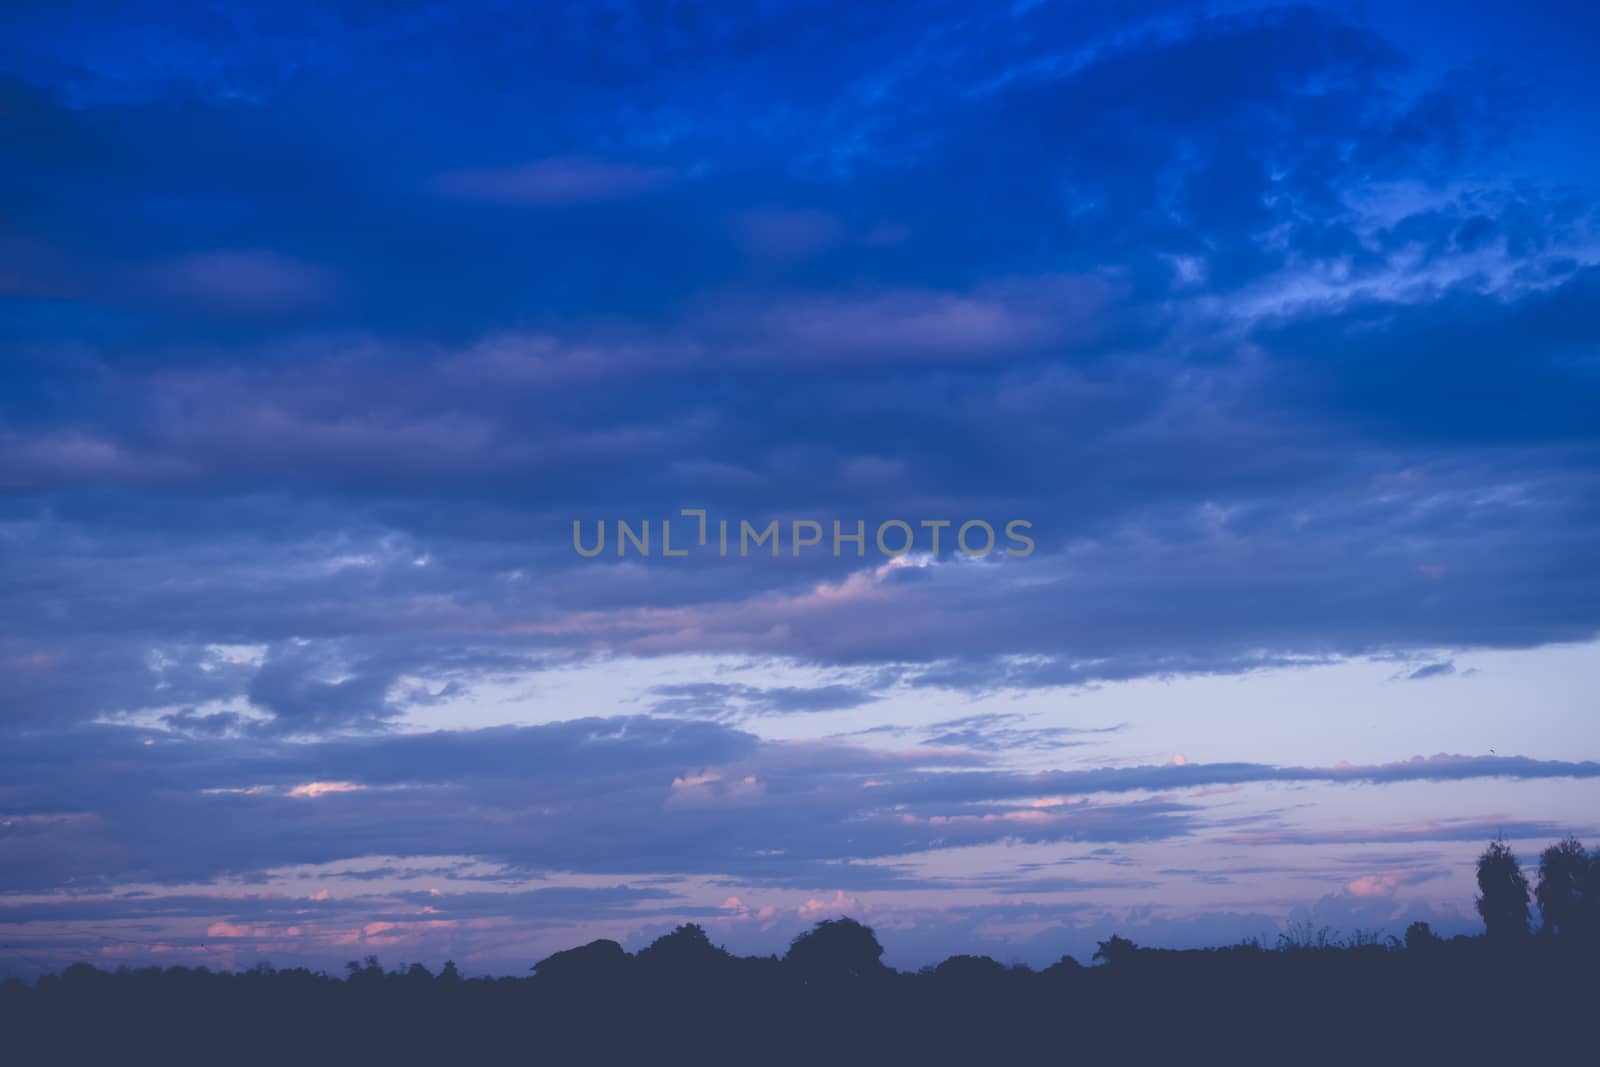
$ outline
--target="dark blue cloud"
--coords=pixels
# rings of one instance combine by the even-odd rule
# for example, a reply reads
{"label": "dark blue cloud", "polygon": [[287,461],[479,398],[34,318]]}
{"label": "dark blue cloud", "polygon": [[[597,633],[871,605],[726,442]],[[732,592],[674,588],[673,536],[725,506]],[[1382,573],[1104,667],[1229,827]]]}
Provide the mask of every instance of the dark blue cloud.
{"label": "dark blue cloud", "polygon": [[1296,403],[1318,416],[1351,418],[1382,439],[1487,445],[1526,444],[1593,446],[1596,430],[1590,414],[1600,400],[1600,376],[1592,356],[1600,331],[1590,310],[1600,298],[1600,269],[1588,267],[1554,280],[1558,284],[1506,295],[1467,286],[1447,288],[1425,303],[1376,299],[1261,331],[1260,344],[1284,361],[1283,386]]}
{"label": "dark blue cloud", "polygon": [[[29,714],[93,714],[242,694],[282,721],[315,702],[326,726],[388,722],[398,665],[449,684],[449,658],[663,647],[630,611],[678,608],[697,620],[703,648],[837,662],[935,662],[923,684],[1063,684],[1452,645],[1523,646],[1592,635],[1592,315],[1596,213],[1588,192],[1527,179],[1505,148],[1527,133],[1528,79],[1462,55],[1413,57],[1375,28],[1309,7],[1215,16],[1180,7],[1045,7],[1014,15],[943,7],[863,21],[849,11],[716,14],[679,26],[653,11],[598,21],[575,9],[388,18],[353,9],[334,22],[292,11],[230,37],[244,9],[222,8],[210,29],[171,19],[26,20],[27,49],[12,53],[3,122],[22,162],[1,179],[10,209],[0,452],[12,547],[6,599],[31,636],[9,652]],[[566,551],[572,518],[669,516],[688,503],[750,518],[1028,517],[1041,536],[1034,595],[984,602],[951,576],[895,575],[890,605],[775,631],[785,600],[841,572],[832,559],[733,569],[696,560],[638,575]],[[212,641],[273,645],[259,678],[204,674],[202,694],[150,677],[151,658],[195,660]],[[371,665],[324,690],[286,676],[286,657]],[[127,31],[161,40],[158,65],[99,46]],[[1068,545],[1096,559],[1093,587],[1059,584]],[[1533,493],[1539,511],[1466,505]],[[1399,538],[1412,547],[1404,562],[1359,547]],[[93,645],[74,648],[84,615],[103,620]],[[520,625],[530,596],[545,625]]]}
{"label": "dark blue cloud", "polygon": [[1404,675],[1406,680],[1423,680],[1431,678],[1450,676],[1456,673],[1453,661],[1443,661],[1423,665]]}

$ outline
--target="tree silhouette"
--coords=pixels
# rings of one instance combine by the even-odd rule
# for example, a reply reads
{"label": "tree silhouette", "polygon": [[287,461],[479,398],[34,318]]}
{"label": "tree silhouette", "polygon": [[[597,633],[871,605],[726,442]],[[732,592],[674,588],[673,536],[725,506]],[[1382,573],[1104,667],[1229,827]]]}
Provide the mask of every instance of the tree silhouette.
{"label": "tree silhouette", "polygon": [[383,974],[382,967],[377,956],[368,954],[361,962],[353,961],[347,962],[345,966],[349,979],[353,983],[373,985],[381,981]]}
{"label": "tree silhouette", "polygon": [[1502,840],[1495,840],[1480,856],[1477,862],[1477,882],[1480,891],[1475,904],[1485,926],[1486,934],[1491,940],[1504,943],[1523,939],[1529,935],[1529,888],[1528,883],[1513,852]]}
{"label": "tree silhouette", "polygon": [[1579,928],[1577,932],[1586,938],[1600,940],[1600,848],[1590,856],[1582,881],[1582,896]]}
{"label": "tree silhouette", "polygon": [[1575,936],[1583,934],[1588,903],[1585,899],[1587,884],[1590,880],[1591,858],[1577,839],[1571,836],[1546,849],[1541,856],[1535,895],[1542,921],[1541,932],[1549,936]]}
{"label": "tree silhouette", "polygon": [[532,968],[539,979],[577,984],[600,981],[615,976],[626,965],[630,957],[615,940],[599,939],[578,947],[557,952],[535,964]]}
{"label": "tree silhouette", "polygon": [[1083,971],[1082,965],[1071,955],[1064,955],[1056,962],[1039,973],[1051,980],[1058,981],[1072,977]]}
{"label": "tree silhouette", "polygon": [[931,970],[934,975],[948,982],[964,982],[976,984],[986,982],[990,982],[1007,973],[1006,966],[987,956],[962,954],[947,958]]}
{"label": "tree silhouette", "polygon": [[1108,965],[1114,965],[1131,959],[1138,950],[1136,944],[1130,940],[1119,935],[1114,935],[1104,941],[1098,942],[1097,950],[1093,955],[1092,960],[1102,961]]}
{"label": "tree silhouette", "polygon": [[798,935],[793,941],[785,957],[785,963],[807,978],[859,978],[875,975],[886,970],[881,961],[883,950],[872,929],[850,918],[822,920],[811,930]]}
{"label": "tree silhouette", "polygon": [[639,964],[652,972],[671,973],[681,976],[705,977],[732,958],[726,951],[712,944],[704,929],[697,924],[688,923],[659,938],[637,953],[636,958]]}

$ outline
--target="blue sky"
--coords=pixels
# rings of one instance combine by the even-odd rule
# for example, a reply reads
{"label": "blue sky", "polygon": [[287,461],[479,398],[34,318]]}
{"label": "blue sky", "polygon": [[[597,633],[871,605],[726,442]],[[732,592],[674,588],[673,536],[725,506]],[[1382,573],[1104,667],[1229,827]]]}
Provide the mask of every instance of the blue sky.
{"label": "blue sky", "polygon": [[[812,919],[846,912],[873,924],[900,967],[967,950],[1042,964],[1117,930],[1144,943],[1209,945],[1312,920],[1343,929],[1472,928],[1470,858],[1498,832],[1527,853],[1568,832],[1598,835],[1600,629],[1600,250],[1591,18],[1564,5],[927,4],[702,5],[62,4],[6,12],[0,53],[0,524],[0,969],[25,975],[72,960],[335,964],[368,953],[503,973],[595,935],[637,945],[689,918],[736,951],[771,952]],[[579,556],[572,523],[675,521],[686,507],[728,520],[862,524],[1026,520],[1034,552],[878,554]]]}

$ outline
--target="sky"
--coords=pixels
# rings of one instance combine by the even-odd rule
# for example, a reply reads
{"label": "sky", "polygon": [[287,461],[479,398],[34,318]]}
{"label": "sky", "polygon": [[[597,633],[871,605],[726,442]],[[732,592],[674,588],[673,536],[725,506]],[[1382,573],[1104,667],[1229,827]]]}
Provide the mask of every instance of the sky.
{"label": "sky", "polygon": [[818,918],[848,914],[875,927],[893,966],[914,968],[962,951],[1041,966],[1118,931],[1144,945],[1221,945],[1306,924],[1342,931],[1474,931],[1472,858],[1498,835],[1528,860],[1565,833],[1600,840],[1600,207],[1595,15],[1568,4],[886,3],[882,4],[66,3],[0,11],[0,974],[31,976],[72,963],[338,966],[365,955],[501,975],[598,936],[636,948],[688,920],[737,953],[770,954]]}

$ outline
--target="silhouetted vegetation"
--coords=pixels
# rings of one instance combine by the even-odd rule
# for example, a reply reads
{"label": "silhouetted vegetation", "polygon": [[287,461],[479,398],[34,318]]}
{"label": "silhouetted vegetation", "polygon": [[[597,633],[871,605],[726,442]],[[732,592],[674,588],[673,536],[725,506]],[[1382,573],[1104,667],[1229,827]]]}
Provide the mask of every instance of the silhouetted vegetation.
{"label": "silhouetted vegetation", "polygon": [[1478,860],[1479,905],[1486,936],[1441,938],[1425,922],[1412,923],[1403,940],[1291,925],[1271,949],[1255,942],[1199,951],[1150,950],[1121,935],[1101,942],[1090,967],[1068,957],[1040,971],[964,954],[912,974],[886,967],[875,931],[851,919],[825,920],[793,940],[783,957],[739,958],[716,946],[698,925],[683,925],[633,955],[608,939],[555,953],[518,978],[464,978],[452,962],[435,975],[419,963],[387,970],[373,957],[347,965],[345,977],[262,966],[238,974],[178,967],[105,972],[79,964],[30,986],[14,980],[0,985],[0,1018],[14,1063],[211,1062],[285,1063],[828,1064],[1115,1062],[1491,1062],[1537,1054],[1591,1063],[1600,1041],[1578,1026],[1600,1001],[1600,857],[1569,838],[1543,853],[1535,892],[1542,925],[1531,937],[1528,886],[1515,856],[1499,841]]}
{"label": "silhouetted vegetation", "polygon": [[1541,933],[1547,936],[1565,936],[1583,938],[1590,936],[1596,921],[1593,912],[1600,908],[1600,899],[1596,898],[1596,872],[1600,870],[1600,865],[1593,861],[1575,838],[1568,838],[1546,849],[1540,859],[1538,887],[1535,894],[1542,920]]}
{"label": "silhouetted vegetation", "polygon": [[1477,910],[1485,925],[1486,936],[1491,942],[1504,943],[1525,939],[1530,933],[1529,899],[1530,895],[1528,883],[1513,852],[1503,841],[1494,841],[1478,859],[1477,870],[1478,896],[1476,900]]}

